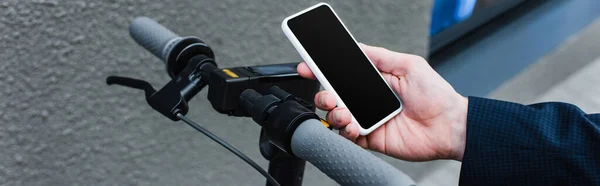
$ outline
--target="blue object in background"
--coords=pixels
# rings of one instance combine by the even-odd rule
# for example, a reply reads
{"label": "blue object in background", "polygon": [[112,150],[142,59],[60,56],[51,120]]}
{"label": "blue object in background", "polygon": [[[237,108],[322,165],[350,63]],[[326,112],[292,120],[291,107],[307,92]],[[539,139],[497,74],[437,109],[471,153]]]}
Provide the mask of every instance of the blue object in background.
{"label": "blue object in background", "polygon": [[434,3],[432,19],[430,31],[430,35],[434,35],[447,28],[464,20],[468,18],[472,15],[474,8],[478,0],[435,0]]}

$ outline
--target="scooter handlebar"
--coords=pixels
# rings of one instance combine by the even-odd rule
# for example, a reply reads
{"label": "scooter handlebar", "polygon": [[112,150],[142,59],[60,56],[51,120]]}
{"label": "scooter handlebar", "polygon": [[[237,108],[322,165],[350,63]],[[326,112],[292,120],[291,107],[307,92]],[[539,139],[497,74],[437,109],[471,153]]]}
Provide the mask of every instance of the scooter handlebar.
{"label": "scooter handlebar", "polygon": [[309,119],[300,124],[293,134],[291,141],[291,147],[294,155],[309,162],[338,183],[342,185],[386,185],[403,186],[416,185],[414,181],[408,176],[391,165],[366,150],[324,127],[320,121],[315,119]]}

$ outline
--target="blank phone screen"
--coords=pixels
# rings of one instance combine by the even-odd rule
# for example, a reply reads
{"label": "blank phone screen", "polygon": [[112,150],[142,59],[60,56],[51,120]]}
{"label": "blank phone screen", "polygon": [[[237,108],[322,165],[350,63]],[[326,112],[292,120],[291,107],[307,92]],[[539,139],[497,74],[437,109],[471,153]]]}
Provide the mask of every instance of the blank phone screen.
{"label": "blank phone screen", "polygon": [[371,63],[331,9],[327,5],[323,5],[291,19],[287,23],[289,28],[309,55],[319,69],[361,126],[366,129],[371,127],[384,118],[400,108],[401,104],[397,97],[387,85],[381,77],[378,71]]}

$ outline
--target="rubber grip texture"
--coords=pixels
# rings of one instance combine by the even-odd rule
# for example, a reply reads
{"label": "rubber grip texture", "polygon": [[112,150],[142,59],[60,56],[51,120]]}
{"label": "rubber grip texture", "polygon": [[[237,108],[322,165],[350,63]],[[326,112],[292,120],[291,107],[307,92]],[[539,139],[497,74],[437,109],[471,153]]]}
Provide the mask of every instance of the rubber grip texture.
{"label": "rubber grip texture", "polygon": [[338,183],[342,185],[392,185],[397,186],[412,185],[416,185],[414,181],[405,174],[373,154],[339,135],[329,130],[318,120],[311,119],[304,122],[297,128],[292,137],[291,144],[292,151],[296,156],[309,162]]}
{"label": "rubber grip texture", "polygon": [[147,17],[138,17],[133,20],[130,24],[129,31],[132,38],[140,45],[148,50],[153,54],[159,58],[164,61],[166,57],[164,53],[164,49],[171,40],[179,37],[178,35],[161,25],[155,21]]}

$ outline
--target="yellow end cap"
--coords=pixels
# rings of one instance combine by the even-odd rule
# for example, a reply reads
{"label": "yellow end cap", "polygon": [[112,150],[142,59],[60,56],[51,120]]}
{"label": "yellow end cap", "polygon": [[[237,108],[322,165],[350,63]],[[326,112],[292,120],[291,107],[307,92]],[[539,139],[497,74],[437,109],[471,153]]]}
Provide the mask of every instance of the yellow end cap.
{"label": "yellow end cap", "polygon": [[326,126],[326,128],[329,128],[330,127],[330,123],[329,125],[325,120],[322,119],[320,120],[322,124]]}
{"label": "yellow end cap", "polygon": [[223,72],[229,76],[234,78],[238,78],[239,76],[230,70],[228,69],[222,69]]}

